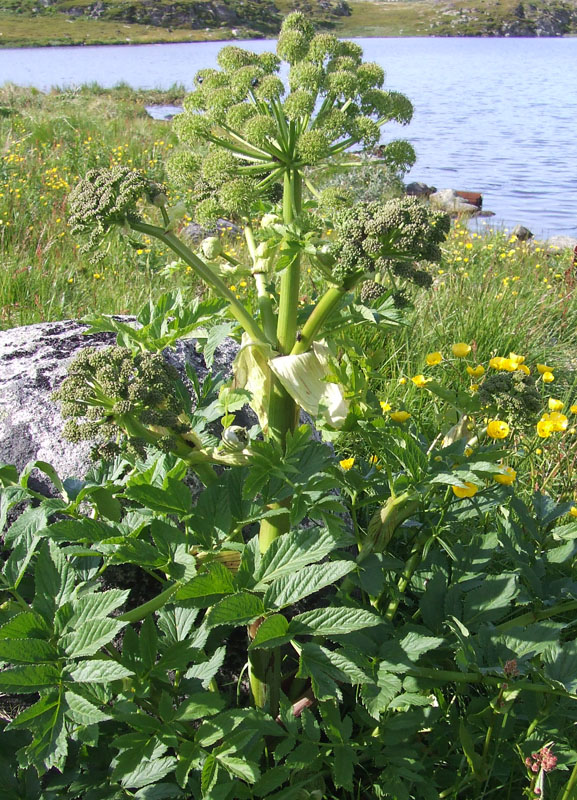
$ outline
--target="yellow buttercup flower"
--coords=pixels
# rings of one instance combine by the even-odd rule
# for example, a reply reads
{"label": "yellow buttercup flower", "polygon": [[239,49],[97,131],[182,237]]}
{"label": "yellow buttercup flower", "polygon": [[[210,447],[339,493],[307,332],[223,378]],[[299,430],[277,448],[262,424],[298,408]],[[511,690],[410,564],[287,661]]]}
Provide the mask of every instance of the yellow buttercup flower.
{"label": "yellow buttercup flower", "polygon": [[510,427],[506,422],[499,420],[490,420],[487,426],[487,434],[490,438],[497,439],[501,439],[505,438],[509,435],[510,431]]}
{"label": "yellow buttercup flower", "polygon": [[511,485],[516,479],[517,472],[511,467],[506,467],[504,473],[498,473],[493,476],[495,481],[503,485]]}
{"label": "yellow buttercup flower", "polygon": [[554,411],[549,414],[543,414],[541,421],[549,422],[552,426],[552,430],[558,432],[566,430],[568,425],[568,418],[563,414],[557,411]]}
{"label": "yellow buttercup flower", "polygon": [[421,374],[411,377],[411,381],[419,388],[423,388],[426,384],[432,380],[431,378],[428,378]]}
{"label": "yellow buttercup flower", "polygon": [[572,506],[570,510],[569,509],[569,514],[574,517],[577,517],[577,506]]}
{"label": "yellow buttercup flower", "polygon": [[462,487],[454,485],[451,487],[454,494],[460,499],[468,497],[472,497],[478,492],[478,487],[474,484],[469,482],[465,482],[467,486]]}
{"label": "yellow buttercup flower", "polygon": [[380,401],[380,406],[383,413],[390,411],[392,407],[388,402],[384,401]]}
{"label": "yellow buttercup flower", "polygon": [[542,380],[547,383],[553,382],[554,380],[554,375],[551,371],[547,371],[542,374]]}
{"label": "yellow buttercup flower", "polygon": [[512,372],[518,369],[517,363],[511,359],[500,357],[493,357],[489,362],[489,366],[499,370]]}
{"label": "yellow buttercup flower", "polygon": [[353,466],[355,461],[355,457],[351,457],[340,461],[339,463],[342,469],[346,471],[350,470]]}
{"label": "yellow buttercup flower", "polygon": [[536,430],[539,437],[543,438],[547,438],[552,435],[553,430],[553,426],[551,422],[542,418],[536,425]]}
{"label": "yellow buttercup flower", "polygon": [[541,448],[536,448],[535,452],[537,456],[538,455],[542,455],[542,451],[543,452]]}
{"label": "yellow buttercup flower", "polygon": [[483,376],[485,372],[485,368],[481,365],[477,365],[475,368],[468,366],[466,368],[467,373],[472,377],[479,377]]}
{"label": "yellow buttercup flower", "polygon": [[390,412],[390,417],[396,422],[402,423],[409,419],[411,415],[409,412],[401,410],[401,411]]}
{"label": "yellow buttercup flower", "polygon": [[427,354],[426,361],[427,365],[432,366],[438,365],[442,360],[443,358],[441,353],[437,351]]}
{"label": "yellow buttercup flower", "polygon": [[402,385],[406,384],[407,380],[405,377],[402,377],[398,379],[398,383],[401,385]]}
{"label": "yellow buttercup flower", "polygon": [[570,406],[570,412],[573,414],[577,414],[577,404],[575,404]]}
{"label": "yellow buttercup flower", "polygon": [[524,364],[519,364],[517,367],[517,369],[523,372],[524,374],[529,375],[530,375],[530,369]]}
{"label": "yellow buttercup flower", "polygon": [[471,351],[471,347],[468,343],[460,342],[452,345],[452,351],[454,356],[459,358],[466,357]]}
{"label": "yellow buttercup flower", "polygon": [[548,402],[548,406],[549,410],[554,412],[558,412],[562,410],[564,406],[563,402],[557,399],[549,398]]}
{"label": "yellow buttercup flower", "polygon": [[543,364],[537,364],[537,369],[540,374],[543,374],[547,372],[553,372],[554,368]]}
{"label": "yellow buttercup flower", "polygon": [[509,359],[515,362],[516,364],[521,365],[525,360],[525,356],[518,355],[514,353],[510,352],[509,355]]}

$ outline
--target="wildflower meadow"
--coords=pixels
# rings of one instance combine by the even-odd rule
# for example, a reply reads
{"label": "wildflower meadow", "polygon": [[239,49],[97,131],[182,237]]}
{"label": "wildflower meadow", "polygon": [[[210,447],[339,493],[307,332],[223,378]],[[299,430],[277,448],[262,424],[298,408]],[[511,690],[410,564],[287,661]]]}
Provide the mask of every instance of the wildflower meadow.
{"label": "wildflower meadow", "polygon": [[[117,335],[113,348],[83,348],[52,397],[70,447],[90,440],[95,464],[85,476],[58,475],[50,464],[0,465],[0,520],[3,528],[0,621],[0,796],[30,800],[161,800],[166,797],[217,800],[473,800],[577,797],[577,483],[577,419],[575,266],[570,252],[447,215],[403,193],[403,178],[416,157],[404,139],[375,148],[390,121],[408,125],[412,115],[411,100],[386,88],[382,67],[365,61],[359,44],[316,32],[303,13],[286,16],[275,53],[255,54],[234,45],[222,48],[216,68],[199,71],[192,91],[145,92],[92,86],[43,94],[9,85],[0,90],[0,125],[5,143],[0,162],[0,326],[9,327],[73,318]],[[180,373],[163,356],[180,338],[194,338],[210,371],[203,381],[190,365]],[[182,101],[184,111],[171,122],[151,120],[144,105]],[[231,376],[212,370],[215,348],[234,341]],[[32,468],[43,470],[55,488],[47,498],[28,485]]]}

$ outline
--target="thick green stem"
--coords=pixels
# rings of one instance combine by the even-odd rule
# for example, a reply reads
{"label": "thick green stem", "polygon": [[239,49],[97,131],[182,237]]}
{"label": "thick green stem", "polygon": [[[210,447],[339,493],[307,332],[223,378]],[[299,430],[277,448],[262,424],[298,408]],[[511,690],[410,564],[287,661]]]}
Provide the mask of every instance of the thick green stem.
{"label": "thick green stem", "polygon": [[302,329],[299,339],[294,345],[292,349],[291,354],[295,355],[304,353],[308,351],[322,326],[340,301],[345,293],[344,288],[338,287],[331,287],[323,295],[314,308]]}
{"label": "thick green stem", "polygon": [[418,538],[406,564],[397,586],[397,594],[388,604],[385,614],[387,620],[392,621],[396,614],[402,596],[405,592],[415,571],[421,562],[422,556],[422,549],[428,537],[428,532],[422,534]]}
{"label": "thick green stem", "polygon": [[[277,716],[280,694],[280,649],[276,648],[272,650],[261,650],[249,651],[250,684],[255,706]],[[296,341],[297,314],[300,283],[300,258],[296,257],[291,265],[286,268],[281,280],[278,321],[276,331],[276,338],[280,352],[285,355],[290,353]],[[269,436],[284,446],[287,433],[296,427],[298,407],[277,378],[273,377],[268,409]],[[301,176],[296,172],[286,171],[284,178],[283,209],[284,222],[288,224],[301,213]],[[261,553],[265,552],[275,539],[288,531],[290,519],[290,498],[282,504],[288,512],[260,522],[259,545]]]}
{"label": "thick green stem", "polygon": [[[503,678],[485,675],[477,672],[469,673],[425,667],[412,666],[405,670],[405,675],[418,678],[430,679],[437,685],[441,683],[451,683],[484,684],[501,687],[503,683]],[[547,685],[516,680],[510,687],[515,690],[566,697],[576,697],[562,690],[554,689]]]}
{"label": "thick green stem", "polygon": [[497,633],[504,633],[516,627],[523,627],[533,623],[572,611],[577,610],[577,600],[565,602],[540,611],[530,611],[496,626]]}
{"label": "thick green stem", "polygon": [[254,341],[265,341],[264,333],[247,310],[220,278],[174,234],[157,226],[141,222],[131,221],[130,225],[134,230],[157,238],[173,250],[183,261],[189,265],[204,282],[230,303],[230,309],[232,314],[239,323]]}
{"label": "thick green stem", "polygon": [[566,785],[562,795],[560,796],[560,800],[574,800],[575,797],[577,797],[577,761],[571,773],[569,780]]}
{"label": "thick green stem", "polygon": [[276,321],[273,309],[271,298],[266,285],[266,273],[257,270],[257,258],[256,245],[251,227],[247,225],[244,230],[247,246],[255,268],[253,275],[255,280],[260,316],[266,338],[274,348],[276,345]]}

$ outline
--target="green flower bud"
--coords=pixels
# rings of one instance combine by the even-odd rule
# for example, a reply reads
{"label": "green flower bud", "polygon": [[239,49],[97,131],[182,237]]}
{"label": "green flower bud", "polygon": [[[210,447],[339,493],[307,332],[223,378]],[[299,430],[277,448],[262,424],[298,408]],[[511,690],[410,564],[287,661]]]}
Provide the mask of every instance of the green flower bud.
{"label": "green flower bud", "polygon": [[263,70],[258,65],[249,65],[238,70],[231,75],[230,82],[231,87],[237,95],[239,100],[246,98],[249,92],[257,87],[264,76]]}
{"label": "green flower bud", "polygon": [[381,157],[387,165],[396,170],[407,170],[415,164],[416,160],[416,154],[412,145],[408,142],[404,140],[395,140],[388,143],[383,149]]}
{"label": "green flower bud", "polygon": [[363,281],[361,288],[360,297],[362,304],[370,304],[381,297],[386,293],[386,289],[380,284],[371,280]]}
{"label": "green flower bud", "polygon": [[202,164],[201,174],[203,179],[210,185],[214,187],[220,186],[236,174],[238,169],[238,161],[232,153],[219,147],[211,149],[205,158]]}
{"label": "green flower bud", "polygon": [[296,30],[288,30],[285,32],[281,32],[278,39],[276,51],[278,56],[290,64],[294,64],[302,60],[306,57],[308,51],[309,41],[305,35]]}
{"label": "green flower bud", "polygon": [[338,51],[340,43],[337,37],[331,34],[325,33],[320,33],[313,37],[310,43],[308,56],[310,60],[318,63],[322,63],[326,57],[334,57]]}
{"label": "green flower bud", "polygon": [[270,74],[277,72],[279,70],[281,61],[276,54],[269,52],[264,52],[258,56],[258,63],[264,71],[265,73]]}
{"label": "green flower bud", "polygon": [[378,143],[381,133],[379,125],[369,117],[360,116],[355,119],[352,130],[352,134],[356,140],[362,144],[365,149],[369,149],[373,147]]}
{"label": "green flower bud", "polygon": [[205,102],[207,110],[215,120],[224,120],[227,112],[230,108],[238,99],[234,92],[229,88],[223,87],[206,92]]}
{"label": "green flower bud", "polygon": [[335,140],[340,138],[348,132],[350,125],[350,119],[346,114],[338,109],[332,109],[321,121],[319,128],[324,131],[331,140]]}
{"label": "green flower bud", "polygon": [[223,251],[221,240],[216,235],[203,239],[200,246],[204,257],[209,260],[213,260],[219,257]]}
{"label": "green flower bud", "polygon": [[232,425],[225,429],[222,434],[221,446],[223,450],[230,452],[237,452],[243,450],[248,445],[249,439],[246,429],[240,426]]}
{"label": "green flower bud", "polygon": [[230,127],[237,130],[241,129],[246,121],[257,114],[257,110],[255,106],[250,103],[239,103],[234,105],[228,110],[226,118],[226,124]]}
{"label": "green flower bud", "polygon": [[222,69],[228,72],[234,72],[244,67],[258,63],[258,56],[254,53],[233,45],[223,47],[219,52],[217,56],[217,63]]}
{"label": "green flower bud", "polygon": [[358,82],[355,74],[348,71],[341,70],[327,74],[327,86],[334,94],[345,99],[350,99],[356,96],[358,88]]}
{"label": "green flower bud", "polygon": [[223,216],[224,212],[222,205],[215,197],[211,196],[201,201],[195,208],[195,218],[201,225],[213,225]]}
{"label": "green flower bud", "polygon": [[262,78],[255,91],[255,95],[259,100],[266,101],[277,99],[283,96],[285,92],[285,88],[281,79],[273,75],[269,75]]}
{"label": "green flower bud", "polygon": [[292,66],[289,73],[289,84],[292,91],[300,89],[307,90],[316,93],[322,86],[324,79],[324,70],[319,66],[309,61],[304,61]]}
{"label": "green flower bud", "polygon": [[198,71],[195,76],[194,81],[195,85],[199,88],[206,89],[212,89],[226,86],[228,81],[226,75],[220,71],[213,68],[206,68]]}
{"label": "green flower bud", "polygon": [[388,112],[387,119],[396,121],[402,124],[407,124],[411,121],[413,114],[413,106],[410,100],[404,95],[398,92],[390,91],[388,93],[390,104],[390,111]]}
{"label": "green flower bud", "polygon": [[253,117],[247,121],[243,129],[244,137],[252,143],[259,147],[266,144],[268,140],[276,137],[277,131],[275,122],[267,115],[260,114]]}
{"label": "green flower bud", "polygon": [[307,164],[313,165],[317,163],[328,156],[330,144],[329,140],[325,133],[319,130],[309,130],[302,134],[299,138],[297,145],[297,150],[299,157]]}
{"label": "green flower bud", "polygon": [[327,72],[336,72],[341,70],[356,73],[357,69],[357,61],[349,56],[339,56],[332,59],[327,66]]}
{"label": "green flower bud", "polygon": [[364,62],[359,65],[357,69],[357,79],[358,77],[360,91],[375,87],[379,88],[383,85],[385,77],[384,71],[379,64],[372,62]]}
{"label": "green flower bud", "polygon": [[315,99],[313,95],[303,89],[299,89],[288,95],[283,105],[285,115],[289,120],[293,120],[310,115],[314,109]]}
{"label": "green flower bud", "polygon": [[242,216],[248,213],[256,195],[256,184],[251,178],[238,178],[223,185],[219,191],[218,198],[220,203],[226,212],[238,216]]}
{"label": "green flower bud", "polygon": [[184,111],[190,113],[205,110],[205,89],[198,89],[189,94],[184,98],[183,105]]}
{"label": "green flower bud", "polygon": [[387,116],[393,109],[390,94],[379,89],[368,89],[363,92],[360,99],[360,104],[362,113],[369,116],[374,114],[380,117]]}
{"label": "green flower bud", "polygon": [[361,46],[351,41],[340,41],[339,43],[338,56],[348,56],[355,59],[356,63],[360,66],[362,59],[363,51]]}
{"label": "green flower bud", "polygon": [[206,117],[199,114],[194,114],[185,113],[175,116],[173,123],[173,129],[179,139],[183,144],[196,145],[200,142],[205,143],[207,136],[211,133],[212,124]]}
{"label": "green flower bud", "polygon": [[281,28],[281,35],[288,31],[297,31],[303,35],[308,41],[311,41],[315,34],[315,28],[311,21],[301,12],[293,12],[284,18]]}

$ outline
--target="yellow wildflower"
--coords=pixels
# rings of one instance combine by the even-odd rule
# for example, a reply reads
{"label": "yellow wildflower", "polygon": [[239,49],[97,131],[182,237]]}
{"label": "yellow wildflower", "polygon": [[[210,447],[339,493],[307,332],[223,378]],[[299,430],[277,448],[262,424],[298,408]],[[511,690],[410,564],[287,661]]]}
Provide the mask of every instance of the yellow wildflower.
{"label": "yellow wildflower", "polygon": [[472,377],[479,377],[483,376],[485,372],[485,368],[481,365],[477,365],[475,368],[468,366],[466,368],[467,373]]}
{"label": "yellow wildflower", "polygon": [[524,364],[519,364],[517,368],[518,370],[523,372],[524,374],[529,375],[530,373],[530,369]]}
{"label": "yellow wildflower", "polygon": [[525,360],[525,356],[518,355],[514,353],[510,352],[509,355],[509,359],[515,362],[516,364],[521,365]]}
{"label": "yellow wildflower", "polygon": [[575,404],[570,406],[570,412],[573,414],[577,414],[577,404]]}
{"label": "yellow wildflower", "polygon": [[574,517],[577,517],[577,506],[572,506],[570,510],[569,509],[569,514]]}
{"label": "yellow wildflower", "polygon": [[346,471],[350,470],[353,466],[355,461],[355,457],[351,457],[340,461],[339,463],[342,469]]}
{"label": "yellow wildflower", "polygon": [[542,455],[542,451],[543,452],[541,448],[536,448],[535,452],[537,456],[538,455]]}
{"label": "yellow wildflower", "polygon": [[438,365],[442,360],[442,354],[437,351],[427,354],[426,361],[427,365],[432,366]]}
{"label": "yellow wildflower", "polygon": [[380,406],[383,413],[390,411],[392,407],[388,402],[384,401],[380,401]]}
{"label": "yellow wildflower", "polygon": [[547,372],[551,372],[555,369],[552,367],[550,367],[544,364],[537,364],[537,369],[540,374],[543,374]]}
{"label": "yellow wildflower", "polygon": [[536,430],[539,437],[543,438],[547,438],[552,435],[553,430],[553,426],[551,422],[542,418],[536,425]]}
{"label": "yellow wildflower", "polygon": [[562,410],[564,406],[563,402],[557,399],[549,398],[548,402],[548,406],[549,410],[554,412],[558,412]]}
{"label": "yellow wildflower", "polygon": [[557,411],[554,411],[549,414],[543,414],[541,421],[550,422],[552,426],[552,430],[558,432],[566,430],[568,423],[568,418],[563,414]]}
{"label": "yellow wildflower", "polygon": [[495,481],[503,485],[511,485],[515,481],[517,473],[512,467],[506,467],[504,473],[498,473],[493,476]]}
{"label": "yellow wildflower", "polygon": [[407,380],[405,377],[402,377],[398,379],[398,383],[401,385],[402,385],[406,384]]}
{"label": "yellow wildflower", "polygon": [[452,345],[452,351],[454,356],[458,358],[466,357],[471,351],[471,347],[468,343],[460,342]]}
{"label": "yellow wildflower", "polygon": [[553,382],[554,380],[554,375],[551,371],[547,371],[542,374],[542,380],[547,383]]}
{"label": "yellow wildflower", "polygon": [[423,388],[426,384],[432,380],[431,378],[428,378],[421,374],[411,377],[411,381],[419,388]]}
{"label": "yellow wildflower", "polygon": [[401,410],[402,411],[398,411],[390,412],[390,417],[396,422],[402,423],[409,419],[411,415],[409,412]]}
{"label": "yellow wildflower", "polygon": [[464,455],[467,457],[469,457],[474,453],[473,448],[469,447],[466,447],[464,451]]}
{"label": "yellow wildflower", "polygon": [[454,485],[451,487],[454,494],[460,499],[468,497],[472,497],[478,492],[478,487],[474,484],[469,482],[465,482],[467,486],[462,487]]}
{"label": "yellow wildflower", "polygon": [[487,434],[490,438],[497,439],[501,439],[505,438],[509,435],[510,431],[509,425],[505,422],[500,420],[490,420],[487,426]]}

